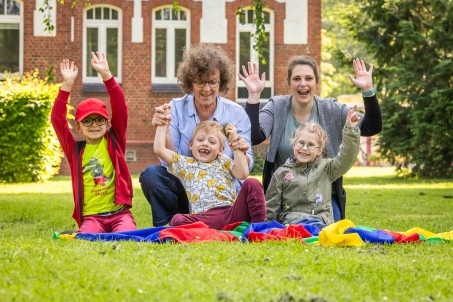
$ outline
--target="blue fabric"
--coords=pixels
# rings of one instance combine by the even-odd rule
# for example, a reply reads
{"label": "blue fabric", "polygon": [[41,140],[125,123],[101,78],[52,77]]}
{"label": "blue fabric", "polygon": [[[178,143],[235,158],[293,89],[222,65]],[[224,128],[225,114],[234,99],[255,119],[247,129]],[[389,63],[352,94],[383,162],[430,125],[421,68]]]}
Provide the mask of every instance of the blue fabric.
{"label": "blue fabric", "polygon": [[162,166],[148,166],[144,172],[142,172],[139,178],[142,190],[151,207],[153,223],[154,226],[162,226],[168,224],[176,213],[189,214],[189,204],[185,190],[178,178],[168,172],[166,168]]}
{"label": "blue fabric", "polygon": [[297,223],[294,223],[302,226],[314,236],[318,236],[319,232],[327,225],[321,221],[321,220],[313,218],[305,218],[295,222]]}
{"label": "blue fabric", "polygon": [[269,222],[253,223],[245,230],[243,236],[248,239],[248,235],[250,232],[254,232],[269,233],[270,230],[277,229],[282,229],[286,228],[286,226],[279,223],[274,220],[273,220]]}
{"label": "blue fabric", "polygon": [[162,230],[168,228],[173,228],[169,226],[164,226],[166,227],[161,227],[142,229],[132,231],[111,233],[77,233],[75,238],[93,241],[131,241],[146,242],[159,243],[163,242],[159,239],[161,229]]}
{"label": "blue fabric", "polygon": [[394,238],[393,236],[382,231],[381,230],[369,231],[360,228],[356,228],[350,227],[344,233],[346,234],[357,233],[361,238],[364,242],[385,244],[384,243],[390,244],[394,243]]}
{"label": "blue fabric", "polygon": [[335,222],[341,220],[341,214],[338,202],[336,196],[337,195],[332,195],[331,199],[332,201],[333,217]]}

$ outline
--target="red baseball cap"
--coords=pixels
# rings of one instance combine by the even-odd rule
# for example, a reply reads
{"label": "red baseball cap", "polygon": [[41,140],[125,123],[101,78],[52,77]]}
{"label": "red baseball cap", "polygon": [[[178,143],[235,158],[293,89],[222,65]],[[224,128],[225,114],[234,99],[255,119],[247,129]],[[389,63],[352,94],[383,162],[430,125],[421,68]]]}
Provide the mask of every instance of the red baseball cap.
{"label": "red baseball cap", "polygon": [[109,119],[108,111],[104,102],[98,99],[92,98],[91,98],[81,102],[77,107],[75,117],[76,121],[79,122],[89,115],[95,113],[100,115],[106,118],[107,119]]}

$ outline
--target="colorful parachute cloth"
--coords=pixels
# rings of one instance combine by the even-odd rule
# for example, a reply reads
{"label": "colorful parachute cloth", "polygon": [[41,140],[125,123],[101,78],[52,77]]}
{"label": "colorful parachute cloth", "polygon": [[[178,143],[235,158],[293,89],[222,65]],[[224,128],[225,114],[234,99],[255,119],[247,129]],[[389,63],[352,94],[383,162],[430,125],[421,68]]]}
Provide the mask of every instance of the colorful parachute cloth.
{"label": "colorful parachute cloth", "polygon": [[141,229],[132,231],[111,233],[97,233],[55,232],[53,238],[58,239],[78,239],[94,241],[131,241],[161,243],[171,242],[182,243],[189,243],[215,241],[227,241],[260,242],[270,240],[297,240],[305,244],[315,244],[327,247],[332,246],[362,246],[367,243],[380,244],[387,244],[417,242],[453,242],[453,231],[436,234],[416,227],[404,232],[397,232],[355,225],[349,220],[341,220],[320,230],[316,226],[304,224],[298,224],[286,226],[274,221],[259,223],[240,222],[228,225],[222,230],[211,229],[205,224],[201,222],[175,227],[169,226]]}

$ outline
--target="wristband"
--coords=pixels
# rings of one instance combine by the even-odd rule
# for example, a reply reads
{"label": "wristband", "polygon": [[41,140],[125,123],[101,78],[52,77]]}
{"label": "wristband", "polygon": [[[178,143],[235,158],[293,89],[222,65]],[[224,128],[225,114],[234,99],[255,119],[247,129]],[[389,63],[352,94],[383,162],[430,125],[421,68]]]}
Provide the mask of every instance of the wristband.
{"label": "wristband", "polygon": [[365,97],[370,97],[374,95],[375,95],[376,91],[373,87],[371,89],[366,91],[362,91],[362,96]]}

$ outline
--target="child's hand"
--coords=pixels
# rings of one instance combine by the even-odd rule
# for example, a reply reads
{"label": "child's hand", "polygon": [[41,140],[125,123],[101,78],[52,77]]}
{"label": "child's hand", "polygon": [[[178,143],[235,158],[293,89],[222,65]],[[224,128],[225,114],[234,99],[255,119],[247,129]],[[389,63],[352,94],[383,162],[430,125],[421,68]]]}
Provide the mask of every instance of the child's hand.
{"label": "child's hand", "polygon": [[61,90],[71,92],[73,85],[78,73],[78,69],[76,65],[75,65],[73,61],[70,62],[68,59],[64,59],[60,64],[60,71],[63,78],[63,82],[61,88]]}
{"label": "child's hand", "polygon": [[164,104],[161,106],[155,107],[155,114],[153,115],[152,124],[154,126],[164,126],[168,125],[171,120],[171,105],[169,104]]}
{"label": "child's hand", "polygon": [[354,106],[354,108],[352,108],[348,111],[348,115],[346,121],[346,125],[347,125],[352,128],[353,127],[357,126],[360,120],[360,118],[355,111],[357,106]]}
{"label": "child's hand", "polygon": [[105,54],[98,51],[95,53],[96,52],[91,52],[91,65],[100,75],[104,81],[110,79],[112,76],[111,72],[110,72],[107,60]]}
{"label": "child's hand", "polygon": [[73,61],[70,62],[68,59],[64,59],[60,64],[60,71],[63,78],[63,81],[70,81],[74,82],[74,81],[76,78],[78,73],[78,69],[76,65],[75,65]]}
{"label": "child's hand", "polygon": [[231,124],[227,124],[224,126],[224,130],[223,130],[225,135],[229,141],[235,136],[237,135],[237,129],[235,125]]}

